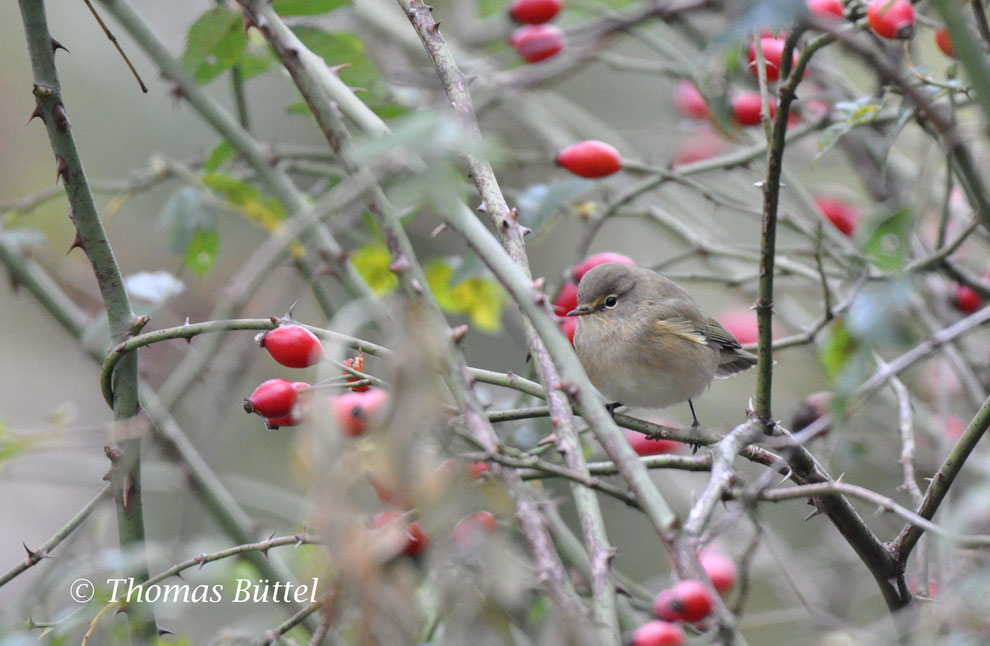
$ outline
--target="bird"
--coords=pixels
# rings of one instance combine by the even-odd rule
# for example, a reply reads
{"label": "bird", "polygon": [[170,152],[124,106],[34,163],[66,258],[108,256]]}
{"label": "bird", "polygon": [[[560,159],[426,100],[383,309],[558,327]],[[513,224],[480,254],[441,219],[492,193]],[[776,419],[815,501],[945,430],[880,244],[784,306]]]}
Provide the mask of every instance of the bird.
{"label": "bird", "polygon": [[726,378],[757,365],[757,356],[741,348],[739,341],[715,319],[703,311],[685,289],[651,269],[612,261],[596,266],[583,275],[578,286],[578,305],[566,315],[579,317],[574,336],[575,350],[591,382],[607,400],[610,414],[621,405],[653,409],[664,408],[687,400],[693,417],[692,429],[701,427],[692,401],[707,390],[713,378]]}

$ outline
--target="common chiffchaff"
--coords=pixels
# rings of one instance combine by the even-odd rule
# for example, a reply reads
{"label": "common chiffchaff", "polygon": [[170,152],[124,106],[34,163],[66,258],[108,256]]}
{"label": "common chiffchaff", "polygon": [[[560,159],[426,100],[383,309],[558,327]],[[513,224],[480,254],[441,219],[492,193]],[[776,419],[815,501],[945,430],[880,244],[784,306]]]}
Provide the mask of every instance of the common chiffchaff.
{"label": "common chiffchaff", "polygon": [[662,408],[688,400],[694,420],[693,426],[699,426],[692,400],[708,388],[712,379],[728,377],[755,365],[758,357],[742,349],[737,339],[717,321],[703,311],[683,288],[649,269],[617,263],[606,263],[589,270],[579,282],[578,307],[567,314],[579,317],[574,337],[575,349],[591,381],[610,402],[610,411],[619,405],[649,408]]}

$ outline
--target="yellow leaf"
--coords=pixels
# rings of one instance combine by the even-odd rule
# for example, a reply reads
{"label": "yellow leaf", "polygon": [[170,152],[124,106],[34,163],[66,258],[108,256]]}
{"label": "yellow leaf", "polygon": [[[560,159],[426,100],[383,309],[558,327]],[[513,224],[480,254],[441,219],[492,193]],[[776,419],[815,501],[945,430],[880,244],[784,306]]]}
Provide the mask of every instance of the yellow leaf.
{"label": "yellow leaf", "polygon": [[457,313],[462,311],[458,306],[451,289],[450,282],[454,272],[453,268],[438,259],[430,259],[424,268],[424,272],[429,288],[433,293],[439,305],[444,311]]}
{"label": "yellow leaf", "polygon": [[391,258],[386,246],[379,244],[365,246],[359,249],[351,256],[351,261],[356,270],[365,280],[377,296],[393,291],[398,285],[398,279],[389,267],[391,263]]}

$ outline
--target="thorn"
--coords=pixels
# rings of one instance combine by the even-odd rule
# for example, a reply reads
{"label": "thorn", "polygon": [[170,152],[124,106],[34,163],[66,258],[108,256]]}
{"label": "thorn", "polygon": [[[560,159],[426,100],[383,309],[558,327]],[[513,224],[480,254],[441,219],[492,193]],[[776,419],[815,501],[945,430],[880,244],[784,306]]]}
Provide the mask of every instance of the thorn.
{"label": "thorn", "polygon": [[821,512],[816,508],[804,518],[804,522],[806,522],[817,516],[821,514]]}
{"label": "thorn", "polygon": [[411,264],[408,258],[404,254],[401,255],[389,265],[389,269],[394,273],[402,273],[407,271],[411,268]]}
{"label": "thorn", "polygon": [[107,471],[102,478],[102,480],[106,482],[110,482],[111,480],[111,471]]}
{"label": "thorn", "polygon": [[68,169],[68,165],[65,159],[61,155],[57,155],[57,173],[55,183],[58,184],[59,179],[63,177],[67,173]]}
{"label": "thorn", "polygon": [[442,233],[448,229],[447,223],[442,223],[436,227],[431,233],[431,238],[435,238]]}
{"label": "thorn", "polygon": [[181,571],[175,573],[175,576],[181,580],[184,580],[184,578],[181,573]]}
{"label": "thorn", "polygon": [[130,335],[133,336],[139,334],[141,331],[147,324],[150,320],[150,316],[146,314],[139,316],[135,316],[133,323],[129,330]]}
{"label": "thorn", "polygon": [[66,256],[67,255],[76,248],[84,249],[82,239],[80,234],[78,230],[76,230],[75,236],[73,241],[66,252]]}
{"label": "thorn", "polygon": [[203,568],[207,562],[206,558],[207,554],[204,553],[195,557],[194,560],[199,565],[199,569]]}
{"label": "thorn", "polygon": [[43,557],[38,555],[40,554],[34,551],[27,547],[26,543],[22,541],[22,545],[26,552],[28,556],[28,562],[31,564],[35,563]]}
{"label": "thorn", "polygon": [[[188,327],[190,324],[190,318],[186,315],[183,325],[184,327]],[[190,345],[192,340],[192,336],[189,336],[185,338],[187,345]]]}
{"label": "thorn", "polygon": [[423,294],[424,290],[422,286],[417,279],[413,279],[410,284],[413,290],[418,294]]}
{"label": "thorn", "polygon": [[278,317],[272,316],[269,319],[271,323],[275,326],[277,326],[280,324],[280,320]]}
{"label": "thorn", "polygon": [[456,327],[450,330],[450,337],[453,343],[456,345],[460,343],[466,335],[470,329],[468,325],[464,324]]}
{"label": "thorn", "polygon": [[789,467],[788,466],[787,472],[782,479],[777,485],[778,487],[791,479],[793,475],[793,470]]}
{"label": "thorn", "polygon": [[46,120],[40,106],[36,106],[34,110],[31,114],[28,120],[25,124],[25,126],[30,124],[35,118],[40,118],[44,123]]}
{"label": "thorn", "polygon": [[344,63],[332,66],[329,66],[330,71],[335,75],[339,76],[339,72],[351,66],[351,62],[346,62],[348,63]]}
{"label": "thorn", "polygon": [[539,277],[532,282],[532,286],[534,289],[542,291],[545,287],[546,281],[545,277]]}
{"label": "thorn", "polygon": [[121,613],[122,612],[126,612],[126,608],[127,608],[126,604],[122,604],[118,606],[117,606],[114,611],[112,615],[114,617]]}
{"label": "thorn", "polygon": [[430,29],[435,33],[439,33],[440,26],[441,22],[440,21],[436,21],[433,25],[430,26]]}
{"label": "thorn", "polygon": [[122,495],[122,508],[125,513],[129,513],[131,510],[132,497],[136,488],[136,482],[132,474],[128,474],[125,479]]}
{"label": "thorn", "polygon": [[159,636],[172,635],[176,634],[174,632],[165,628],[161,626],[158,626],[157,628]]}
{"label": "thorn", "polygon": [[484,203],[486,202],[481,202],[478,207],[475,208],[476,212],[483,214],[484,214],[488,213],[488,209],[486,204]]}
{"label": "thorn", "polygon": [[63,103],[61,102],[56,103],[53,109],[54,122],[58,131],[65,133],[69,124],[66,112]]}
{"label": "thorn", "polygon": [[520,226],[519,228],[523,236],[529,235],[533,231],[530,227]]}

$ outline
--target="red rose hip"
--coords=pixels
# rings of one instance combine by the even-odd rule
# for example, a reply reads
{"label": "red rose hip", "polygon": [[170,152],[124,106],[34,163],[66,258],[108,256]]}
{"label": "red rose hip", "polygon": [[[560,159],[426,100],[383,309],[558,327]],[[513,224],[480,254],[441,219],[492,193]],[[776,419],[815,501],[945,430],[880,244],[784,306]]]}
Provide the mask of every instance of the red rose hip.
{"label": "red rose hip", "polygon": [[807,0],[807,6],[810,13],[816,16],[824,18],[839,17],[843,17],[844,13],[844,8],[841,0]]}
{"label": "red rose hip", "polygon": [[940,28],[935,33],[935,38],[938,48],[947,56],[955,58],[956,54],[950,33],[947,28]]}
{"label": "red rose hip", "polygon": [[702,568],[719,594],[726,595],[734,586],[736,578],[736,567],[734,561],[728,556],[716,550],[710,549],[702,553],[699,558]]}
{"label": "red rose hip", "polygon": [[554,312],[559,316],[564,316],[569,312],[577,307],[577,301],[578,287],[576,283],[572,281],[567,281],[561,288],[553,303],[554,307]]}
{"label": "red rose hip", "polygon": [[681,621],[692,623],[702,620],[711,612],[713,605],[713,598],[707,587],[700,581],[690,579],[679,582],[672,588],[662,591],[657,595],[654,605],[654,612],[658,619],[668,621]]}
{"label": "red rose hip", "polygon": [[663,454],[674,452],[678,449],[679,444],[673,441],[664,439],[649,439],[645,434],[635,431],[625,430],[624,434],[630,445],[638,455],[643,456]]}
{"label": "red rose hip", "polygon": [[268,350],[272,357],[282,365],[293,368],[303,368],[316,364],[323,356],[323,350],[318,338],[310,331],[298,325],[283,325],[267,332],[261,337],[261,346]]}
{"label": "red rose hip", "polygon": [[373,389],[365,392],[348,392],[340,395],[333,399],[331,406],[338,425],[344,433],[352,437],[364,434],[370,427],[388,400],[388,392],[381,390]]}
{"label": "red rose hip", "polygon": [[[753,126],[762,124],[762,98],[758,92],[751,92],[738,95],[732,101],[732,109],[733,115],[737,122],[744,126]],[[775,116],[776,110],[775,104],[772,99],[769,102],[769,111],[771,119]]]}
{"label": "red rose hip", "polygon": [[[778,81],[785,43],[785,38],[764,37],[760,39],[760,45],[766,66],[766,77],[769,82]],[[758,75],[756,44],[754,41],[750,46],[748,53],[749,66],[754,75]],[[796,51],[792,53],[792,64],[797,61],[798,55]]]}
{"label": "red rose hip", "polygon": [[509,38],[509,44],[514,47],[521,58],[529,63],[535,63],[549,58],[560,52],[564,45],[564,36],[562,31],[553,25],[545,24],[526,25],[517,29]]}
{"label": "red rose hip", "polygon": [[509,9],[510,16],[515,20],[522,23],[531,24],[539,24],[547,22],[554,18],[561,9],[563,5],[562,0],[515,0],[511,5]]}
{"label": "red rose hip", "polygon": [[[429,538],[418,523],[414,521],[404,527],[404,540],[399,553],[406,556],[413,557],[421,555],[429,545]],[[372,521],[373,527],[380,530],[394,524],[403,523],[402,512],[395,510],[386,510],[376,515]]]}
{"label": "red rose hip", "polygon": [[683,646],[685,639],[684,631],[678,625],[664,621],[652,621],[638,627],[633,635],[632,646]]}
{"label": "red rose hip", "polygon": [[710,115],[709,109],[706,101],[701,93],[694,84],[689,81],[683,79],[678,81],[675,86],[673,96],[675,105],[684,115],[697,119],[707,119]]}
{"label": "red rose hip", "polygon": [[612,146],[601,141],[587,140],[576,144],[560,152],[557,158],[557,163],[567,170],[581,177],[592,178],[604,177],[618,172],[622,167],[621,157],[618,151]]}
{"label": "red rose hip", "polygon": [[246,412],[259,414],[267,419],[275,419],[290,415],[298,397],[299,393],[292,383],[285,379],[271,379],[260,384],[254,391],[251,396],[244,401],[244,408]]}
{"label": "red rose hip", "polygon": [[822,215],[826,218],[841,232],[847,236],[852,236],[861,214],[859,209],[841,200],[826,197],[816,198],[815,203]]}
{"label": "red rose hip", "polygon": [[579,282],[584,275],[593,268],[604,263],[614,262],[629,265],[635,265],[635,262],[629,257],[625,255],[612,252],[602,252],[591,255],[574,267],[573,272],[574,279]]}
{"label": "red rose hip", "polygon": [[954,301],[954,306],[961,312],[968,314],[972,314],[981,308],[982,304],[982,299],[976,291],[965,285],[957,284],[955,288]]}
{"label": "red rose hip", "polygon": [[889,39],[910,39],[914,32],[914,13],[913,6],[909,0],[870,0],[867,6],[867,17],[870,28],[879,36]]}

